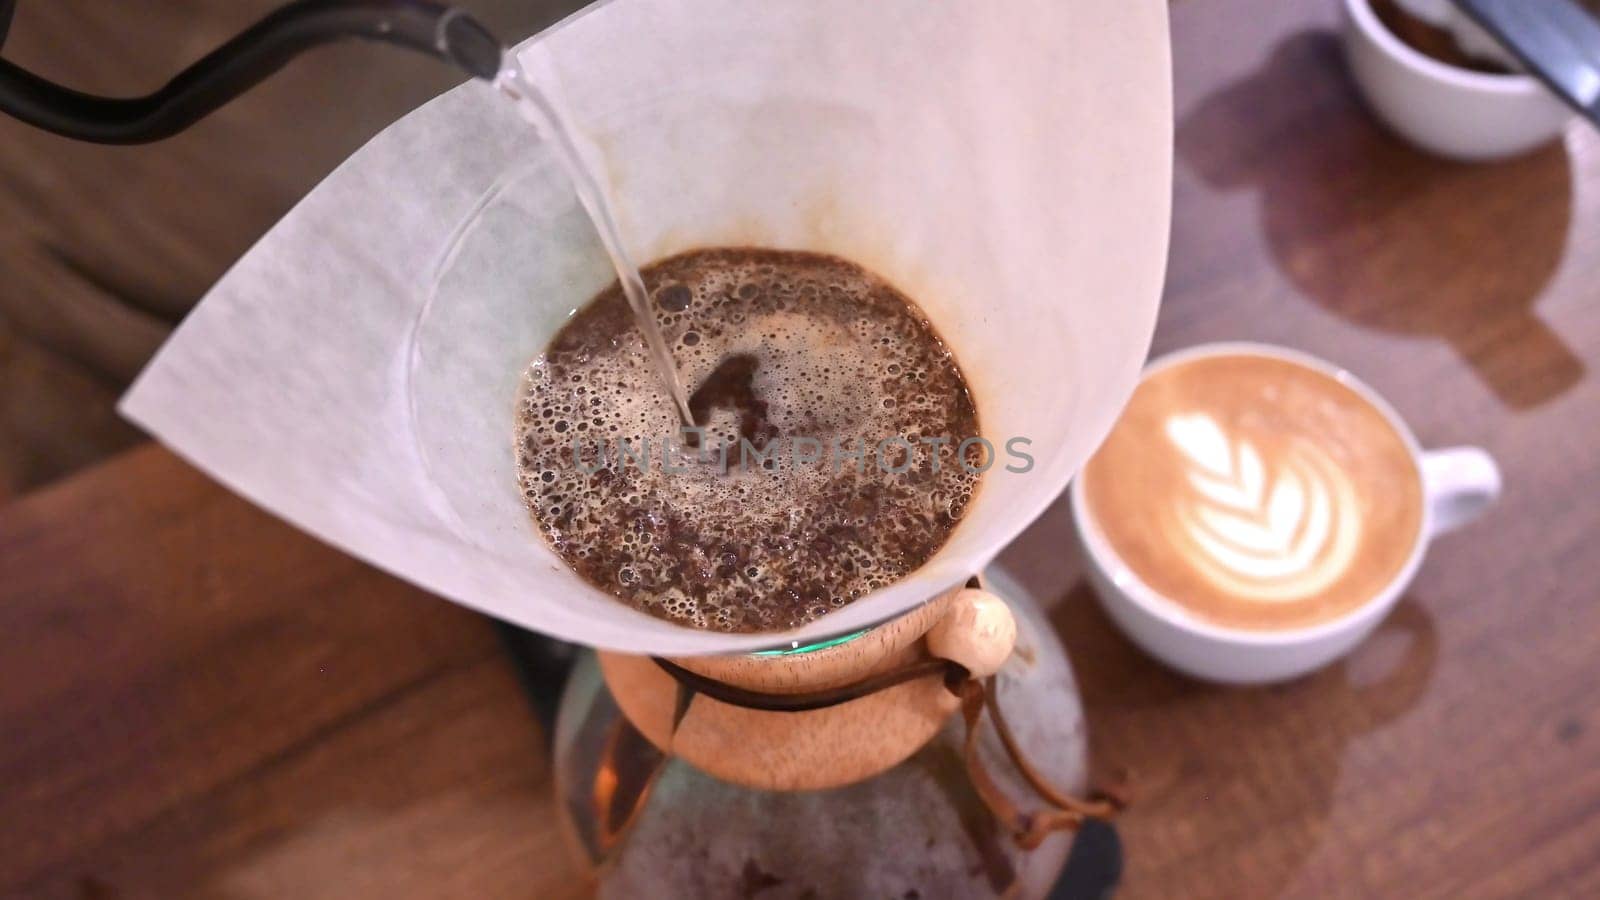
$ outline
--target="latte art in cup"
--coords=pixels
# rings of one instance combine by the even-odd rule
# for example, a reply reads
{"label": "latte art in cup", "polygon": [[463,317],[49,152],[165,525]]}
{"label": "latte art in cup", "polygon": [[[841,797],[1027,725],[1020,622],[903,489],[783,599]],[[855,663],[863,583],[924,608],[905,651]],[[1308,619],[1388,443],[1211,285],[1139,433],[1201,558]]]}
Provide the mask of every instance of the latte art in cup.
{"label": "latte art in cup", "polygon": [[1276,458],[1265,457],[1251,438],[1230,436],[1210,414],[1196,413],[1169,417],[1165,431],[1176,452],[1175,460],[1183,466],[1188,491],[1175,494],[1162,510],[1164,533],[1177,552],[1211,583],[1241,597],[1264,602],[1287,602],[1328,590],[1345,574],[1355,557],[1363,529],[1355,512],[1360,502],[1352,480],[1329,455],[1308,439],[1288,439]]}
{"label": "latte art in cup", "polygon": [[1124,415],[1081,477],[1092,521],[1132,574],[1165,599],[1200,619],[1236,629],[1283,629],[1310,626],[1342,616],[1380,594],[1404,569],[1422,525],[1423,485],[1406,441],[1366,398],[1329,375],[1284,359],[1240,354],[1199,358],[1159,369],[1140,384]]}

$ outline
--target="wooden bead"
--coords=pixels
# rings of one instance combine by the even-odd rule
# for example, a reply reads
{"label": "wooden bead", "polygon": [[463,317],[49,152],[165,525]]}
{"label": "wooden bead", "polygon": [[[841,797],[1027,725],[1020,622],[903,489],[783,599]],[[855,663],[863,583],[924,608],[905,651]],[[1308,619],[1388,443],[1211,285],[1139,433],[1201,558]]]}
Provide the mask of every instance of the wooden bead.
{"label": "wooden bead", "polygon": [[985,591],[969,588],[956,592],[944,617],[934,625],[927,634],[928,650],[936,657],[952,660],[966,667],[973,677],[986,677],[995,673],[1010,655],[1016,639],[1017,627],[1012,612],[1002,599]]}

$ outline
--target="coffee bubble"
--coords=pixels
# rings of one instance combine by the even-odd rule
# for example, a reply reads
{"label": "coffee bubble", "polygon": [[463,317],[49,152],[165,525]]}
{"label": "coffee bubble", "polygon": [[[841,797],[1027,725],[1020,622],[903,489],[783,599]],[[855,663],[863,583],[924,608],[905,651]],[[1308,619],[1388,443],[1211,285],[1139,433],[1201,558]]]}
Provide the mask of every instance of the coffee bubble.
{"label": "coffee bubble", "polygon": [[[695,386],[703,444],[689,448],[621,293],[614,284],[572,317],[525,373],[517,434],[520,485],[542,534],[570,566],[596,586],[654,615],[696,627],[730,631],[786,629],[803,624],[908,574],[932,556],[958,522],[981,474],[956,465],[933,466],[934,453],[918,437],[947,436],[947,457],[962,440],[978,435],[975,410],[956,362],[918,309],[889,284],[848,261],[822,254],[718,247],[657,261],[641,273],[656,299],[656,315],[686,385]],[[879,469],[874,450],[887,438],[895,473]],[[791,452],[799,437],[817,442],[820,452]],[[648,448],[649,466],[617,450]],[[667,440],[682,453],[663,466]],[[574,435],[583,439],[575,459]]]}

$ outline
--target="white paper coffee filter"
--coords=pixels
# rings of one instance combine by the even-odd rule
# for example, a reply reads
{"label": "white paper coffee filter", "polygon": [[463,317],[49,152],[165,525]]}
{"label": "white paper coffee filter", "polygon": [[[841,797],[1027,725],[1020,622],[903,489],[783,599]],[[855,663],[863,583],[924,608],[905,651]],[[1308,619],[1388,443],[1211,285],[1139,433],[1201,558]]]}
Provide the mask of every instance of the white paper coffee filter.
{"label": "white paper coffee filter", "polygon": [[641,262],[706,244],[753,244],[836,253],[867,266],[916,299],[951,346],[973,389],[986,438],[1027,437],[1035,468],[1022,475],[991,469],[948,545],[916,574],[793,633],[736,635],[697,631],[641,614],[576,578],[543,543],[516,490],[512,434],[518,379],[567,316],[614,277],[555,160],[488,85],[468,83],[410,114],[367,144],[298,205],[216,285],[122,401],[123,412],[218,480],[324,540],[427,589],[520,625],[599,647],[660,654],[733,653],[849,631],[898,614],[956,584],[987,562],[1055,497],[1105,434],[1134,385],[1153,326],[1164,266],[1169,210],[1172,119],[1164,0],[950,0],[613,0],[567,20],[522,47],[559,86],[617,198],[624,237]]}

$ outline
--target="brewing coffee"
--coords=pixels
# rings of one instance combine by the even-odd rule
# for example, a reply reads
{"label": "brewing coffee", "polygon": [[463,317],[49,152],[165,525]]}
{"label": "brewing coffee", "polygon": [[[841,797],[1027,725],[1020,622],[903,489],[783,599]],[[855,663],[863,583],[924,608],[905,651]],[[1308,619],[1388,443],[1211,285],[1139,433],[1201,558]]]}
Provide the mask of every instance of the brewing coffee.
{"label": "brewing coffee", "polygon": [[1140,384],[1121,419],[1080,477],[1091,518],[1122,562],[1148,587],[1200,619],[1235,628],[1265,630],[1304,627],[1338,618],[1377,596],[1403,571],[1416,545],[1424,510],[1420,476],[1406,441],[1378,408],[1356,391],[1321,371],[1277,357],[1239,353],[1182,361],[1155,371]]}
{"label": "brewing coffee", "polygon": [[654,615],[702,628],[745,631],[794,628],[910,573],[935,554],[961,518],[979,478],[979,461],[957,454],[963,439],[978,435],[975,407],[954,358],[913,303],[888,284],[855,264],[825,254],[719,247],[670,257],[643,269],[657,319],[685,383],[694,387],[689,403],[698,433],[683,434],[618,287],[607,288],[572,317],[528,370],[520,403],[517,439],[521,490],[543,535],[565,562],[594,585]]}

